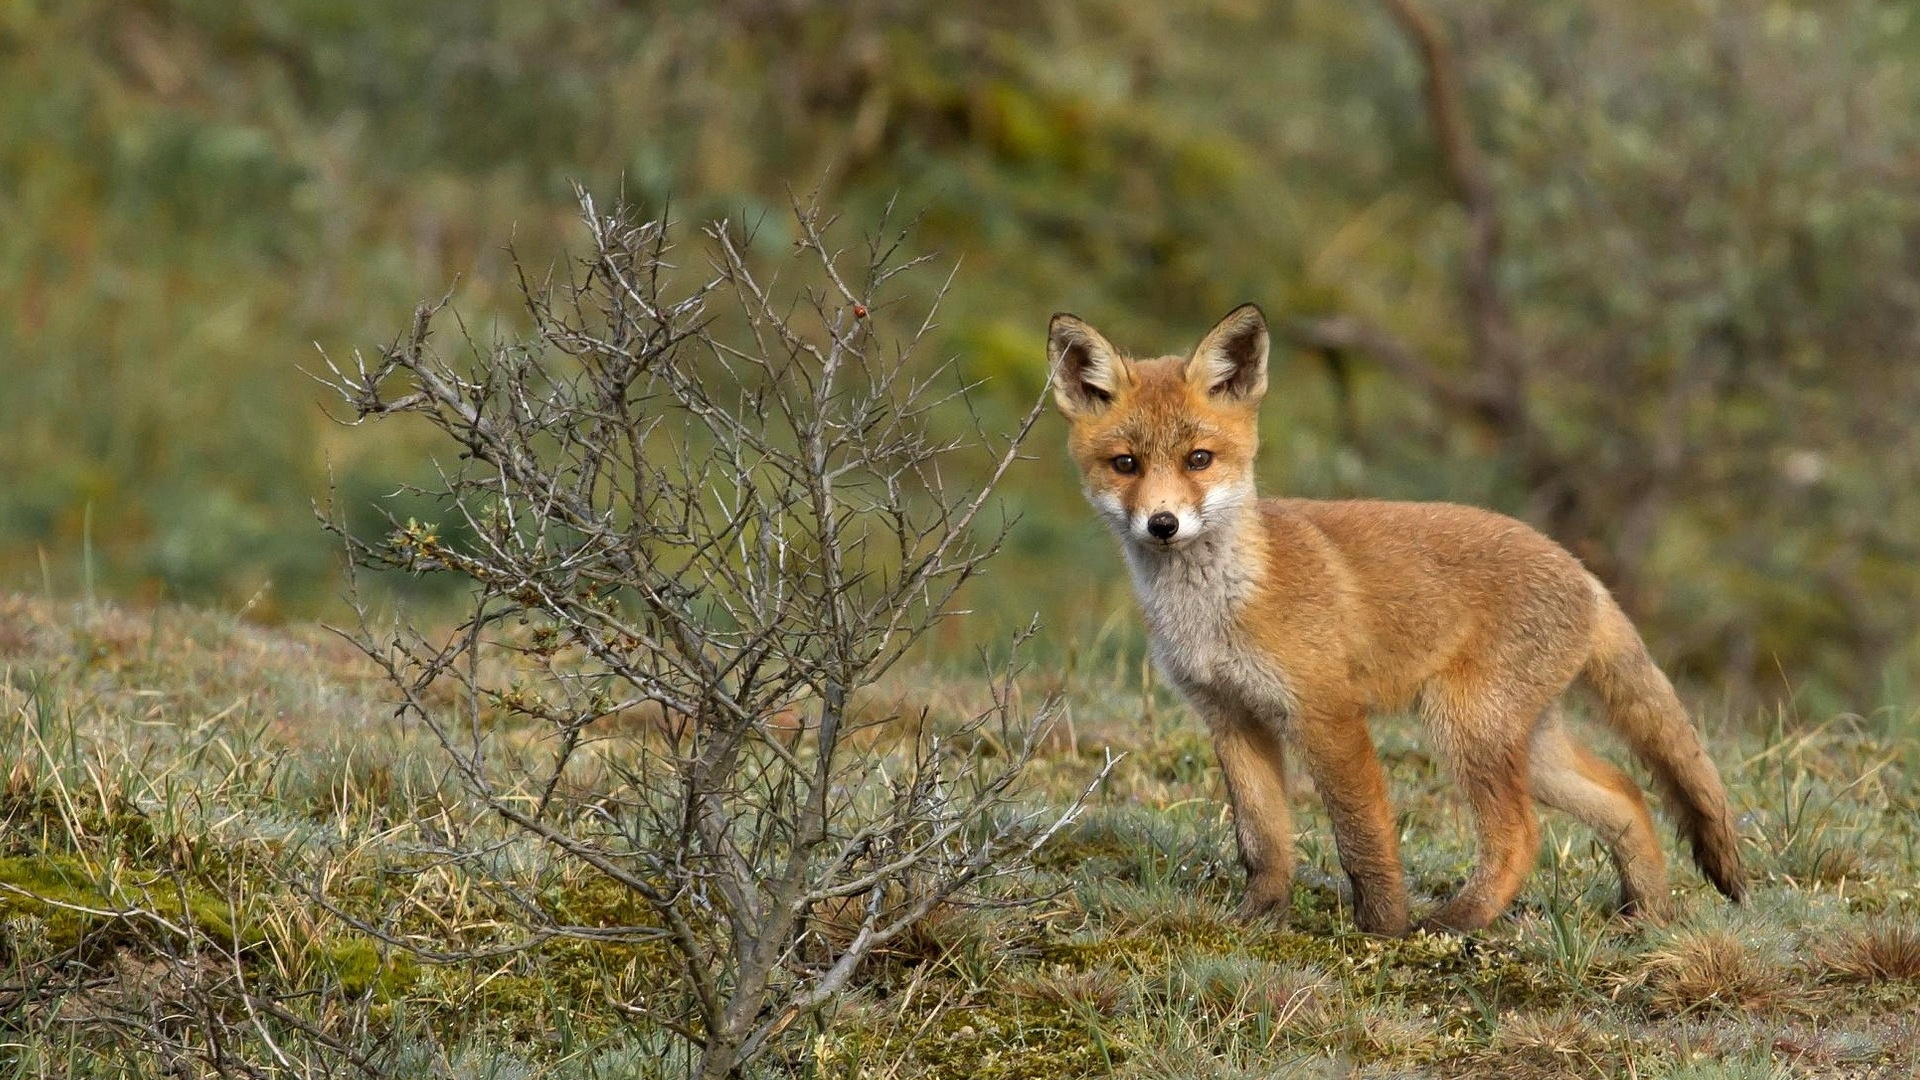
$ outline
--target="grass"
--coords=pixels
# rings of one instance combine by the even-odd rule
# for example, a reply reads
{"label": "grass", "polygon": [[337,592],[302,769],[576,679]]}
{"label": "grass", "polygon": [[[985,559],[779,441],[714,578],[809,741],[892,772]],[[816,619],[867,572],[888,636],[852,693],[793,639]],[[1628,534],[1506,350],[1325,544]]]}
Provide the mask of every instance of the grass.
{"label": "grass", "polygon": [[[1731,788],[1755,881],[1750,903],[1733,909],[1679,865],[1680,915],[1663,927],[1608,918],[1614,882],[1604,853],[1572,822],[1549,816],[1540,864],[1512,913],[1479,937],[1379,940],[1352,932],[1326,822],[1302,778],[1296,792],[1302,864],[1289,926],[1244,926],[1230,915],[1241,883],[1212,754],[1192,718],[1129,659],[1032,679],[1029,695],[1059,689],[1073,714],[1036,765],[1034,798],[1065,801],[1113,749],[1128,754],[1089,812],[1060,835],[1022,891],[1042,899],[1025,906],[943,910],[865,969],[828,1034],[799,1031],[766,1076],[934,1078],[1379,1076],[1642,1077],[1908,1076],[1920,1061],[1920,716],[1914,711],[1818,718],[1705,716],[1709,739]],[[420,942],[478,940],[502,917],[499,898],[473,894],[408,854],[434,830],[484,829],[422,735],[394,723],[380,684],[351,650],[315,627],[267,631],[207,610],[62,604],[0,596],[0,1077],[162,1075],[166,1061],[134,1050],[119,1022],[144,1003],[178,998],[181,977],[281,987],[297,1011],[390,1052],[395,1076],[662,1077],[677,1075],[672,1042],[621,1007],[646,992],[658,955],[646,941],[543,942],[481,961],[439,963],[398,953],[317,905],[308,892]],[[1392,719],[1380,727],[1417,903],[1433,903],[1463,875],[1471,852],[1461,808],[1410,724]],[[501,852],[563,917],[580,925],[630,925],[640,914],[628,898],[508,843]],[[957,716],[985,691],[967,679],[923,669],[899,673],[875,697]]]}

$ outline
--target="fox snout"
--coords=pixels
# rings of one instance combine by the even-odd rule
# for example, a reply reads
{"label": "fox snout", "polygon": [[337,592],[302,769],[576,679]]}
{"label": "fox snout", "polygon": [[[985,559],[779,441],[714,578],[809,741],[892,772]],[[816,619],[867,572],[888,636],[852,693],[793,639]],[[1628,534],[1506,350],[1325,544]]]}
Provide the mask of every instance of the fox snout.
{"label": "fox snout", "polygon": [[1178,501],[1152,501],[1125,514],[1125,539],[1141,546],[1156,549],[1181,547],[1203,536],[1212,528],[1229,522],[1252,494],[1239,484],[1204,490],[1197,505],[1183,505]]}
{"label": "fox snout", "polygon": [[1149,549],[1164,549],[1182,546],[1206,530],[1205,512],[1201,507],[1187,507],[1161,500],[1140,500],[1126,497],[1132,493],[1090,490],[1086,494],[1121,539],[1130,544]]}
{"label": "fox snout", "polygon": [[1127,524],[1128,540],[1150,547],[1169,547],[1182,545],[1200,535],[1205,529],[1205,518],[1196,508],[1180,507],[1168,507],[1161,505],[1131,513]]}

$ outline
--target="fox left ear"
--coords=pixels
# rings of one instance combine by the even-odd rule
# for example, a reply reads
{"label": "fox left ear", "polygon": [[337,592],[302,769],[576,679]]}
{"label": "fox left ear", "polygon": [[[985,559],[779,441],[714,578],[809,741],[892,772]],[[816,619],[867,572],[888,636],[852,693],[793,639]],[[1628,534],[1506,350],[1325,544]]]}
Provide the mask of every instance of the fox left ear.
{"label": "fox left ear", "polygon": [[1267,384],[1267,369],[1270,347],[1270,333],[1263,313],[1257,305],[1248,302],[1230,311],[1203,339],[1185,366],[1188,380],[1212,396],[1253,403],[1263,397]]}

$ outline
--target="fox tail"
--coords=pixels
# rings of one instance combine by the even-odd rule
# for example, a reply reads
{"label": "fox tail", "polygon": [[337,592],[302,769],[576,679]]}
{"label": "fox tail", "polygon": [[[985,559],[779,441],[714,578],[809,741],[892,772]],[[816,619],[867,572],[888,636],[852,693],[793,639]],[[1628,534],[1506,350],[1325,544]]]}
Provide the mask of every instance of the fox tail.
{"label": "fox tail", "polygon": [[1745,882],[1727,794],[1718,773],[1668,679],[1654,663],[1633,625],[1596,578],[1593,582],[1599,615],[1591,654],[1583,673],[1602,701],[1608,722],[1655,776],[1702,873],[1723,895],[1738,903],[1745,897]]}

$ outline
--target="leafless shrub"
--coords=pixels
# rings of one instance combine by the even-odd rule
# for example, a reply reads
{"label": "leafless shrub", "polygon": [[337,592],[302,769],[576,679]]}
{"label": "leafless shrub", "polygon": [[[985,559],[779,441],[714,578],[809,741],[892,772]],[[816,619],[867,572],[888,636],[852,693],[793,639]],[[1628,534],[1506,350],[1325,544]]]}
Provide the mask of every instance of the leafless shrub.
{"label": "leafless shrub", "polygon": [[[506,930],[465,950],[507,950],[557,938],[657,949],[672,962],[623,1004],[642,1023],[683,1038],[700,1077],[734,1076],[798,1020],[819,1015],[869,957],[943,904],[983,895],[983,886],[1017,869],[1078,807],[1043,812],[1016,802],[1016,785],[1051,707],[1023,715],[1003,675],[987,709],[954,728],[855,708],[852,699],[952,610],[955,592],[1000,546],[975,528],[1040,406],[1006,439],[936,436],[936,409],[962,409],[966,392],[938,389],[951,375],[910,361],[933,317],[902,320],[894,279],[925,261],[901,258],[898,239],[874,240],[858,260],[837,249],[817,208],[795,206],[793,260],[767,271],[737,228],[718,222],[683,264],[667,220],[601,213],[581,196],[593,250],[559,279],[522,283],[533,332],[525,340],[483,348],[465,334],[464,360],[434,348],[444,305],[422,305],[409,334],[373,364],[360,357],[322,377],[351,408],[351,422],[405,413],[427,423],[460,452],[439,474],[440,523],[398,522],[384,538],[360,538],[331,518],[357,566],[454,576],[470,585],[471,605],[452,633],[374,630],[363,606],[354,639],[390,678],[403,717],[430,728],[467,790],[508,832],[442,840],[434,852],[512,915]],[[542,894],[516,841],[636,902],[623,925],[571,926]],[[942,466],[965,452],[987,455],[979,487],[961,490]],[[992,759],[958,752],[984,733],[1007,752]],[[370,922],[364,928],[430,953],[416,939]]]}

